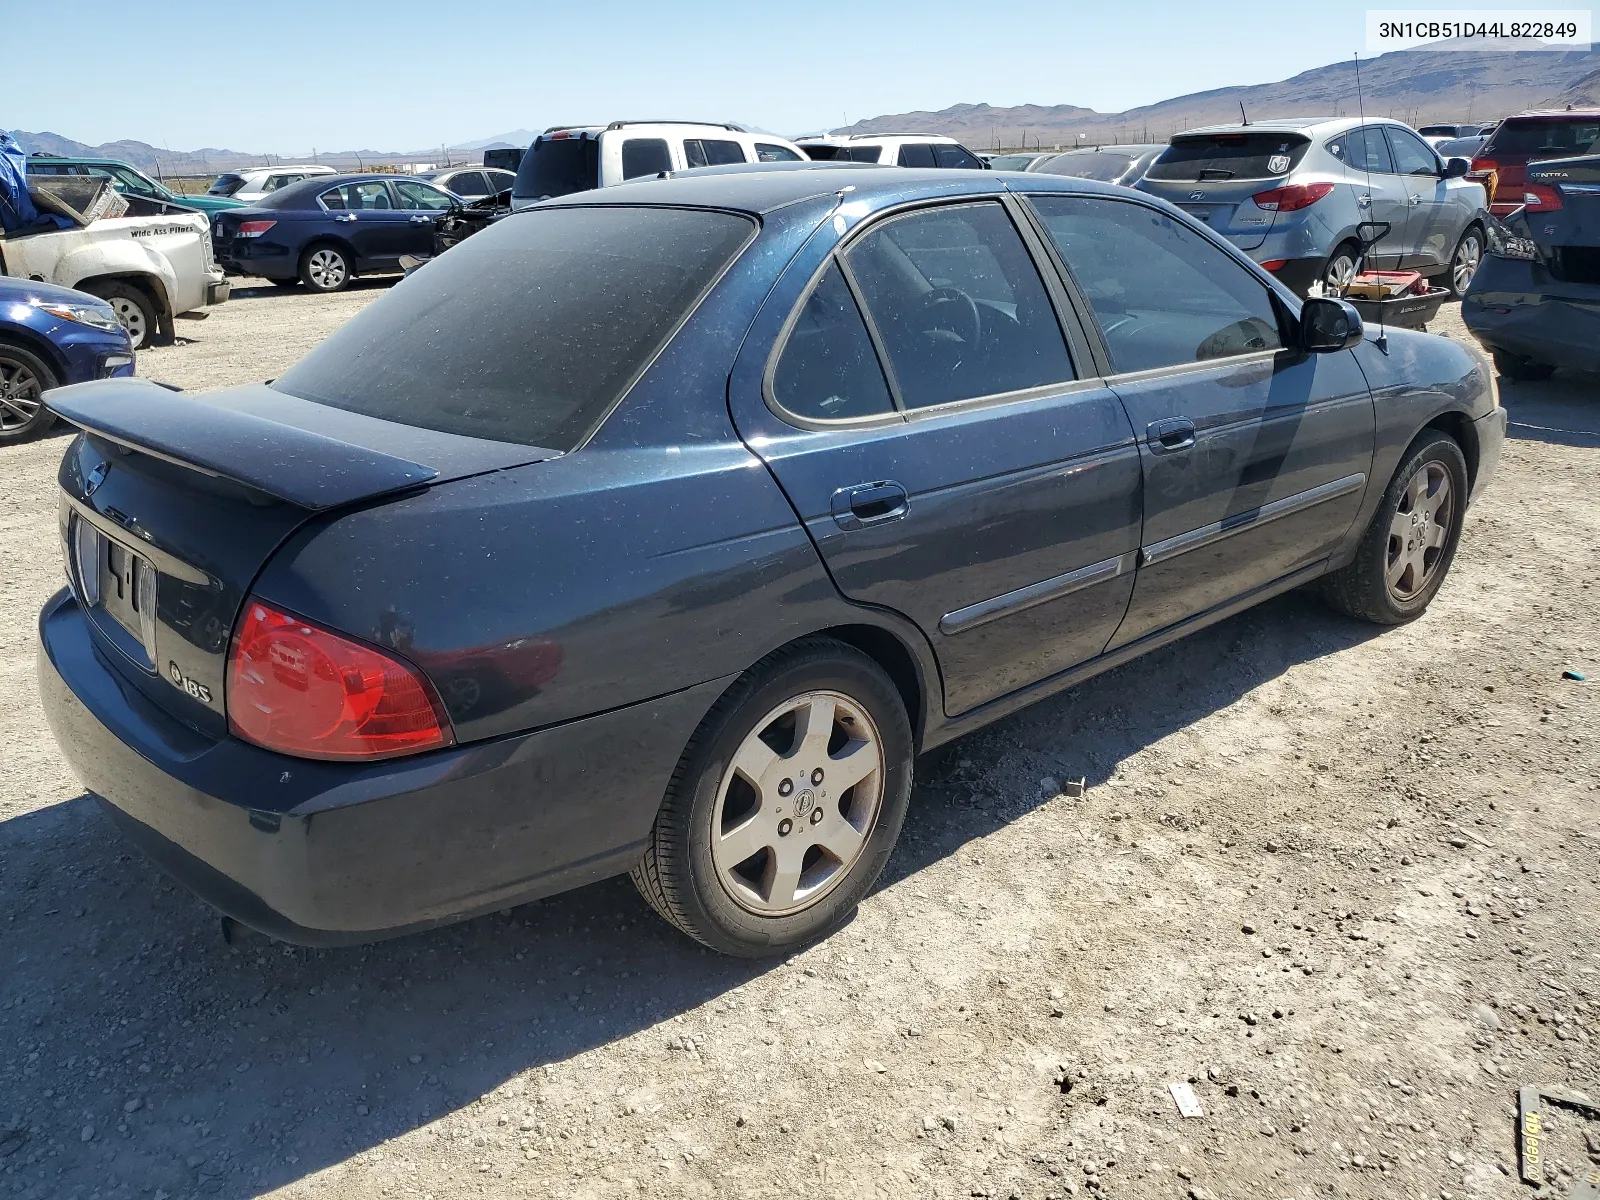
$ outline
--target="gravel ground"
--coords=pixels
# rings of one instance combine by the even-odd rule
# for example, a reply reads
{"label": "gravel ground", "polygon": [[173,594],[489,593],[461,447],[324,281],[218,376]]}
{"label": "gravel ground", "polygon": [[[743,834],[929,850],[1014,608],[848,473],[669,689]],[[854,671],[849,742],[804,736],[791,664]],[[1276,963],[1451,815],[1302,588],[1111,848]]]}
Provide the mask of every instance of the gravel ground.
{"label": "gravel ground", "polygon": [[[902,846],[851,926],[785,963],[737,964],[700,951],[657,921],[620,880],[465,925],[360,949],[305,952],[252,935],[224,945],[216,916],[124,845],[69,775],[43,723],[33,680],[33,614],[60,582],[53,475],[66,435],[0,451],[0,745],[0,1195],[35,1197],[747,1196],[1494,1197],[1515,1195],[1514,1094],[1522,1082],[1596,1091],[1600,1078],[1600,778],[1595,685],[1562,678],[1568,668],[1599,678],[1600,402],[1595,379],[1506,387],[1514,434],[1494,486],[1472,512],[1452,577],[1424,620],[1387,632],[1337,618],[1306,593],[1289,595],[1033,708],[923,760]],[[382,284],[333,297],[244,289],[175,347],[141,354],[140,373],[193,388],[269,377],[378,293]],[[1600,1156],[1600,1125],[1566,1115],[1551,1136],[1548,1172],[1561,1193]],[[1166,1085],[1188,1080],[1205,1115],[1181,1118]],[[1082,775],[1087,793],[1067,799],[1060,783]],[[1453,312],[1437,328],[1464,337]]]}

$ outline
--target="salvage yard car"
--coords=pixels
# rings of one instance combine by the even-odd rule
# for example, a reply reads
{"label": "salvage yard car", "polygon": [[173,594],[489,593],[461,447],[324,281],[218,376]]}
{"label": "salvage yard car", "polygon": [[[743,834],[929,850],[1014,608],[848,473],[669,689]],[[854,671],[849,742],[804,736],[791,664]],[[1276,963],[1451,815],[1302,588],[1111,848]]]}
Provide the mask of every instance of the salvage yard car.
{"label": "salvage yard car", "polygon": [[45,394],[62,385],[135,374],[135,357],[130,339],[109,303],[90,294],[33,281],[0,278],[0,443],[19,441],[45,432],[55,420],[44,399]]}
{"label": "salvage yard car", "polygon": [[618,121],[605,125],[553,126],[537,137],[521,159],[512,189],[512,209],[519,211],[548,198],[565,196],[630,180],[710,166],[798,161],[805,158],[795,144],[774,135],[749,133],[737,125],[678,121]]}
{"label": "salvage yard car", "polygon": [[1151,164],[1166,148],[1165,144],[1126,144],[1077,149],[1046,156],[1031,165],[1028,171],[1093,179],[1132,187],[1145,173]]}
{"label": "salvage yard car", "polygon": [[1600,108],[1569,108],[1563,110],[1528,112],[1507,118],[1493,132],[1472,161],[1472,175],[1493,188],[1491,210],[1496,217],[1506,216],[1524,203],[1524,184],[1529,163],[1544,160],[1570,158],[1600,152]]}
{"label": "salvage yard car", "polygon": [[1339,610],[1386,625],[1419,617],[1447,577],[1469,503],[1493,475],[1506,427],[1487,360],[1460,343],[1397,329],[1376,345],[1344,301],[1297,298],[1219,236],[1154,198],[1076,178],[869,167],[706,174],[593,190],[501,220],[395,286],[273,382],[190,396],[131,379],[62,390],[56,410],[81,428],[59,470],[61,529],[72,585],[47,601],[39,621],[38,673],[48,720],[72,768],[134,842],[222,911],[277,938],[317,945],[358,941],[460,919],[625,872],[664,918],[711,948],[737,955],[779,954],[839,926],[876,880],[900,834],[917,754],[1288,589],[1318,580]]}
{"label": "salvage yard car", "polygon": [[1364,237],[1382,234],[1364,259],[1367,268],[1415,270],[1427,277],[1438,277],[1456,298],[1463,295],[1482,256],[1488,218],[1483,187],[1464,178],[1470,165],[1463,159],[1444,161],[1406,125],[1390,119],[1312,119],[1308,118],[1211,127],[1177,134],[1134,186],[1173,202],[1206,223],[1303,295],[1317,282],[1328,292],[1340,293],[1356,273]]}
{"label": "salvage yard car", "polygon": [[1600,154],[1529,163],[1520,187],[1525,202],[1493,230],[1489,255],[1462,304],[1462,318],[1476,338],[1493,352],[1495,366],[1504,377],[1527,381],[1548,379],[1558,367],[1600,372]]}
{"label": "salvage yard car", "polygon": [[300,283],[317,293],[341,291],[358,275],[400,273],[402,255],[426,256],[434,251],[434,219],[460,206],[456,197],[420,179],[381,173],[360,175],[316,176],[281,188],[251,206],[219,214],[211,227],[216,258],[229,272],[266,278],[283,287]]}
{"label": "salvage yard car", "polygon": [[150,178],[130,165],[119,160],[95,157],[70,157],[34,153],[27,159],[27,171],[30,176],[86,176],[107,178],[118,192],[129,198],[137,197],[149,202],[210,214],[224,209],[242,206],[245,200],[208,194],[195,195],[179,194]]}
{"label": "salvage yard car", "polygon": [[214,197],[225,197],[244,203],[252,203],[271,193],[312,176],[330,176],[336,174],[333,168],[323,165],[305,165],[301,164],[228,172],[218,176],[209,187],[207,195]]}
{"label": "salvage yard car", "polygon": [[797,143],[808,157],[821,161],[843,161],[922,168],[933,167],[949,169],[986,169],[989,165],[955,139],[948,136],[918,133],[901,135],[862,134],[840,135],[822,135],[800,139]]}

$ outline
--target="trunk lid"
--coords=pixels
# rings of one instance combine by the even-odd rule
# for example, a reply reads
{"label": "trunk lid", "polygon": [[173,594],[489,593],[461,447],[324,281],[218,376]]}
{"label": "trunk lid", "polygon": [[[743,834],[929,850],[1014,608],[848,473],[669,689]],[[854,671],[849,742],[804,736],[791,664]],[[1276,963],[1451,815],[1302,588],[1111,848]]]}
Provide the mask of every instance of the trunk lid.
{"label": "trunk lid", "polygon": [[1277,218],[1276,212],[1259,208],[1251,198],[1256,194],[1285,184],[1308,150],[1311,140],[1298,132],[1242,129],[1176,135],[1152,164],[1136,187],[1170,201],[1247,251],[1261,247]]}
{"label": "trunk lid", "polygon": [[1524,214],[1525,223],[1555,279],[1563,283],[1600,285],[1600,154],[1533,163],[1527,168],[1525,191],[1541,199],[1552,193],[1559,199],[1560,208],[1528,206]]}
{"label": "trunk lid", "polygon": [[552,451],[440,433],[332,408],[254,384],[194,397],[130,378],[79,385],[52,392],[52,409],[85,431],[67,450],[60,472],[60,522],[69,579],[107,661],[149,700],[203,732],[218,736],[226,731],[224,682],[229,638],[245,596],[272,553],[296,528],[324,513],[454,479],[553,458]]}

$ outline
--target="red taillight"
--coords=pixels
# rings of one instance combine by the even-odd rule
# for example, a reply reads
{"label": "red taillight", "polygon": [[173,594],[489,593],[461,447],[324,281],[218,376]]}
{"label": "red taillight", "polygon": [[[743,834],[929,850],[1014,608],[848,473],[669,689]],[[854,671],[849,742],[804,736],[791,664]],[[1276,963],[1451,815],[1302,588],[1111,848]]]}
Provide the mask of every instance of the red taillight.
{"label": "red taillight", "polygon": [[1520,199],[1528,212],[1546,212],[1560,210],[1563,206],[1562,196],[1556,188],[1538,184],[1523,184]]}
{"label": "red taillight", "polygon": [[448,745],[454,740],[430,685],[410,667],[375,649],[317,627],[256,600],[248,600],[230,647],[226,700],[230,727],[235,735],[269,749],[301,757],[344,760],[385,758]]}
{"label": "red taillight", "polygon": [[1306,208],[1323,198],[1333,190],[1334,184],[1327,182],[1318,182],[1303,184],[1291,184],[1252,195],[1252,199],[1257,206],[1265,211],[1291,212]]}
{"label": "red taillight", "polygon": [[1472,158],[1468,178],[1485,177],[1491,172],[1498,170],[1499,166],[1498,162],[1492,158],[1481,156]]}
{"label": "red taillight", "polygon": [[1286,265],[1288,260],[1269,260],[1259,264],[1266,270],[1270,272],[1274,272],[1279,270]]}
{"label": "red taillight", "polygon": [[266,232],[276,224],[276,220],[248,220],[240,223],[235,233],[235,237],[246,238],[258,237]]}

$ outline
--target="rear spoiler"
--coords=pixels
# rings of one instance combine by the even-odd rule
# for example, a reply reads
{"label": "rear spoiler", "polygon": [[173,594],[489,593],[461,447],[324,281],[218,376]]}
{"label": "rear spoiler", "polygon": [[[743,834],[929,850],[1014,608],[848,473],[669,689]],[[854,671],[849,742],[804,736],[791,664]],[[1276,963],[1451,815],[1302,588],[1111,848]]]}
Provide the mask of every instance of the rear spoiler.
{"label": "rear spoiler", "polygon": [[216,478],[225,479],[311,511],[321,511],[425,484],[438,476],[438,469],[173,390],[146,379],[106,379],[51,391],[48,404],[55,413],[89,433],[116,444]]}

